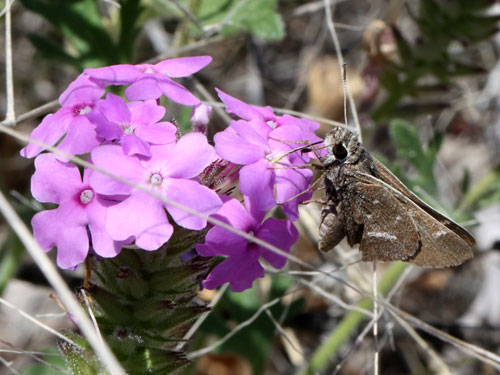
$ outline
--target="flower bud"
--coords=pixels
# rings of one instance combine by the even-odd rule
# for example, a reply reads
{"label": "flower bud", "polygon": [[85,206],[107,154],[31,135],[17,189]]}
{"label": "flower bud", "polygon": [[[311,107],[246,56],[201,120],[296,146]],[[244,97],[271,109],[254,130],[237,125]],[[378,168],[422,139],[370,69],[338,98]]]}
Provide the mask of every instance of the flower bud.
{"label": "flower bud", "polygon": [[190,119],[192,123],[194,132],[199,132],[205,134],[207,133],[208,123],[209,123],[212,111],[212,107],[205,104],[201,103],[193,107],[192,113]]}

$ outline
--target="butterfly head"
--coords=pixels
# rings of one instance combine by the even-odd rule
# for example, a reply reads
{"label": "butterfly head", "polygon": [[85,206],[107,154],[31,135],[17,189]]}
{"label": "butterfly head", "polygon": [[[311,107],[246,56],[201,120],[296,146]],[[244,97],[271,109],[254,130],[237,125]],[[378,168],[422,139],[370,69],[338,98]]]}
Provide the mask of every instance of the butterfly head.
{"label": "butterfly head", "polygon": [[327,151],[325,158],[323,159],[323,163],[326,167],[336,165],[343,164],[350,161],[357,160],[360,149],[360,143],[357,134],[344,127],[336,127],[327,134],[324,141]]}

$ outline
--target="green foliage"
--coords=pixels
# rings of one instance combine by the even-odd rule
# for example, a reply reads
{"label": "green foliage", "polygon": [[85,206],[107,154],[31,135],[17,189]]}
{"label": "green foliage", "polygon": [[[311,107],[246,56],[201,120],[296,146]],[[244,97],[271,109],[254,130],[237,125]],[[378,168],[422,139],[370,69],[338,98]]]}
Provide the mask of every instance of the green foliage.
{"label": "green foliage", "polygon": [[[200,12],[200,17],[206,25],[217,23],[222,21],[224,23],[221,31],[225,35],[234,35],[244,31],[250,32],[262,40],[275,41],[281,40],[284,36],[284,25],[280,15],[276,11],[276,0],[242,0],[238,1],[216,0],[204,0]],[[232,5],[228,6],[229,2]]]}
{"label": "green foliage", "polygon": [[134,43],[139,31],[138,20],[143,10],[139,0],[120,0],[119,23],[112,28],[106,28],[99,10],[98,2],[93,0],[22,0],[23,6],[29,10],[38,14],[50,22],[57,31],[61,33],[63,41],[58,41],[33,33],[29,35],[31,41],[42,55],[46,58],[69,64],[80,70],[85,68],[129,62],[131,61]]}
{"label": "green foliage", "polygon": [[10,280],[14,276],[18,269],[21,262],[24,251],[24,247],[17,236],[13,231],[9,231],[8,236],[6,240],[0,249],[0,296]]}
{"label": "green foliage", "polygon": [[60,341],[58,344],[58,348],[63,356],[66,366],[69,375],[103,375],[107,373],[97,358],[86,341],[78,335],[68,331],[63,333],[81,347],[79,348],[74,346],[65,341]]}
{"label": "green foliage", "polygon": [[[207,319],[201,329],[205,333],[223,337],[234,329],[234,325],[247,321],[266,303],[284,295],[294,282],[292,278],[284,275],[272,276],[270,291],[267,295],[262,296],[257,288],[253,288],[240,293],[227,292]],[[238,332],[217,349],[222,353],[236,353],[247,359],[251,364],[254,374],[263,374],[266,367],[276,334],[276,327],[264,311],[259,317],[248,326]],[[299,300],[287,307],[280,302],[268,309],[278,322],[286,307],[287,309],[287,319],[291,318],[303,309],[303,301]]]}
{"label": "green foliage", "polygon": [[[407,96],[425,98],[431,93],[442,93],[447,91],[450,84],[459,76],[475,74],[484,72],[483,68],[465,60],[460,52],[464,49],[487,39],[497,32],[500,15],[487,15],[488,8],[492,5],[491,1],[483,0],[476,1],[458,0],[443,2],[432,0],[420,0],[419,15],[414,15],[413,19],[418,27],[419,34],[415,42],[408,41],[396,27],[392,28],[399,57],[399,62],[388,62],[379,79],[381,85],[387,90],[387,98],[373,114],[374,120],[381,120],[392,116],[396,113],[403,115],[426,112],[441,109],[448,104],[444,102],[430,102],[420,103],[405,107],[398,107],[402,99]],[[436,83],[430,84],[422,84],[422,78],[433,77]]]}
{"label": "green foliage", "polygon": [[[178,0],[182,5],[198,18],[199,22],[206,30],[220,32],[224,35],[231,36],[246,32],[251,33],[262,40],[271,41],[280,41],[284,36],[284,24],[281,16],[277,11],[277,0]],[[184,17],[181,11],[170,2],[165,2],[153,0],[153,6],[166,15],[174,16],[183,19]],[[200,37],[204,33],[197,27],[193,25],[189,30],[192,37]]]}
{"label": "green foliage", "polygon": [[37,363],[30,365],[27,369],[22,372],[23,375],[53,375],[57,373],[63,373],[66,366],[63,358],[60,354],[55,347],[50,347],[42,351],[45,353],[42,357],[43,363]]}
{"label": "green foliage", "polygon": [[[277,0],[179,0],[181,4],[198,18],[200,24],[195,27],[172,2],[153,0],[144,3],[139,0],[119,0],[120,6],[110,18],[104,19],[99,8],[99,2],[91,0],[21,0],[25,8],[45,18],[55,29],[57,33],[49,37],[34,33],[27,35],[31,41],[44,58],[71,65],[80,71],[87,67],[93,67],[132,62],[135,42],[143,23],[148,19],[163,15],[174,19],[174,29],[176,33],[184,34],[182,40],[188,36],[195,39],[206,35],[200,26],[207,27],[210,33],[215,32],[230,36],[248,32],[263,40],[274,41],[281,40],[284,35],[284,24],[280,15],[276,10]],[[179,27],[184,24],[190,27]]]}
{"label": "green foliage", "polygon": [[[101,333],[128,374],[133,375],[146,374],[157,375],[170,374],[185,366],[188,362],[183,351],[177,348],[178,344],[183,342],[183,337],[198,316],[207,311],[207,307],[194,302],[198,290],[200,277],[210,268],[212,259],[195,256],[183,262],[180,255],[199,241],[204,232],[192,232],[177,227],[173,236],[165,246],[154,252],[126,249],[115,258],[90,261],[92,275],[86,286]],[[90,349],[85,353],[63,342],[61,349],[72,374],[91,375],[101,373],[100,364],[93,360],[94,356]],[[80,337],[84,347],[89,347]]]}
{"label": "green foliage", "polygon": [[442,140],[442,134],[438,133],[431,139],[425,149],[421,143],[418,130],[416,127],[403,120],[393,120],[390,125],[390,129],[391,137],[396,148],[399,161],[404,161],[413,167],[416,173],[410,178],[404,178],[404,181],[411,189],[417,186],[429,194],[435,196],[437,195],[437,185],[433,173],[434,165]]}

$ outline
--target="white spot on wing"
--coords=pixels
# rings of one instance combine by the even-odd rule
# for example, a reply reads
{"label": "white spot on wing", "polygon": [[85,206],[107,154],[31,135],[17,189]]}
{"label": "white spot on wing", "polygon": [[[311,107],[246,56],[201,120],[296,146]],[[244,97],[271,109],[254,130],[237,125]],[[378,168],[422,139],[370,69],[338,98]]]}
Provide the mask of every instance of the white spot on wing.
{"label": "white spot on wing", "polygon": [[447,234],[447,231],[443,230],[439,230],[441,231],[434,232],[432,235],[433,238],[436,239],[437,239],[442,236]]}
{"label": "white spot on wing", "polygon": [[367,231],[366,236],[371,237],[381,238],[392,241],[396,241],[398,239],[393,235],[391,235],[385,232],[368,232]]}
{"label": "white spot on wing", "polygon": [[376,199],[371,202],[374,204],[378,204],[381,202],[377,199]]}

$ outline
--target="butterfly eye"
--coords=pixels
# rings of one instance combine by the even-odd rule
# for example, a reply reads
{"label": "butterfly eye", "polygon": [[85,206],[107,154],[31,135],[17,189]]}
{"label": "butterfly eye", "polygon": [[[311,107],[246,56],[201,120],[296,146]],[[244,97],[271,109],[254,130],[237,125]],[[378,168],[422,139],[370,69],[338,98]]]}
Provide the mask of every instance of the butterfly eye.
{"label": "butterfly eye", "polygon": [[333,151],[332,149],[334,155],[337,160],[343,160],[348,156],[348,152],[347,150],[342,143],[338,143],[333,147]]}

